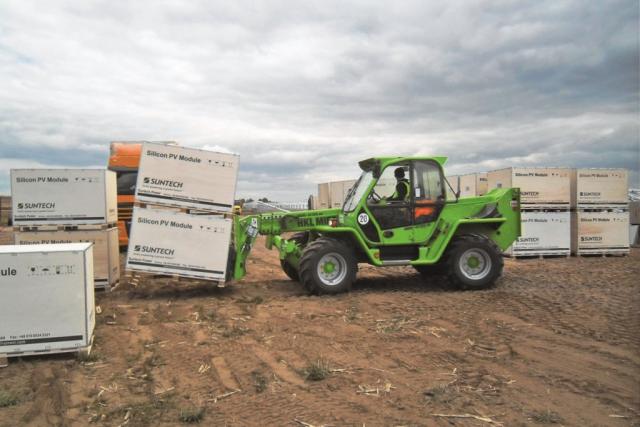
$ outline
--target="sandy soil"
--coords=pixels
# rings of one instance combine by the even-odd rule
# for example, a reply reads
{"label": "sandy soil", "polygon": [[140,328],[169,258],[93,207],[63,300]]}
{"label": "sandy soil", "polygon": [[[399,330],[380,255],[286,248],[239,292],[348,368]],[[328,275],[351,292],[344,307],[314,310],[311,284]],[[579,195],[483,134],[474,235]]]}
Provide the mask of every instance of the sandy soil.
{"label": "sandy soil", "polygon": [[[426,282],[410,268],[375,269],[362,265],[352,293],[330,297],[308,296],[280,271],[276,254],[257,245],[245,281],[223,289],[183,280],[144,277],[136,289],[126,283],[110,294],[97,293],[97,304],[101,307],[92,357],[84,361],[65,355],[12,359],[8,368],[0,369],[0,394],[18,399],[16,404],[0,408],[0,426],[84,425],[129,426],[179,425],[190,420],[206,425],[249,426],[277,425],[396,426],[566,425],[571,426],[640,426],[640,251],[635,249],[630,257],[584,258],[506,261],[505,274],[495,289],[477,292],[450,291],[437,277]],[[467,418],[441,417],[461,414]]]}

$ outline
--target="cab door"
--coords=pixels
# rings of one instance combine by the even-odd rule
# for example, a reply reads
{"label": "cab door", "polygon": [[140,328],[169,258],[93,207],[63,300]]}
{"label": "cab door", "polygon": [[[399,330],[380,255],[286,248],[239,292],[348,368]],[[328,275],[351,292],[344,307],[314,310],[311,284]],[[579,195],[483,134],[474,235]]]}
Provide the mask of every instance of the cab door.
{"label": "cab door", "polygon": [[[365,215],[358,215],[358,221],[359,225],[368,238],[379,243],[381,261],[406,261],[417,257],[417,249],[413,243],[413,209],[411,175],[411,162],[401,162],[389,166],[383,170],[375,185],[368,194],[364,208]],[[402,183],[398,185],[400,179]]]}
{"label": "cab door", "polygon": [[413,224],[414,240],[417,245],[424,245],[432,235],[441,212],[445,205],[446,200],[446,196],[443,173],[439,164],[432,160],[418,160],[413,162],[412,169],[412,178],[414,198],[413,201]]}
{"label": "cab door", "polygon": [[[408,261],[418,259],[420,245],[427,241],[433,231],[437,219],[444,204],[442,175],[440,167],[434,160],[403,162],[388,166],[383,172],[368,196],[365,208],[358,217],[359,225],[372,241],[372,237],[377,237],[376,241],[380,241],[380,256],[383,261]],[[399,195],[400,181],[407,182],[408,192]]]}

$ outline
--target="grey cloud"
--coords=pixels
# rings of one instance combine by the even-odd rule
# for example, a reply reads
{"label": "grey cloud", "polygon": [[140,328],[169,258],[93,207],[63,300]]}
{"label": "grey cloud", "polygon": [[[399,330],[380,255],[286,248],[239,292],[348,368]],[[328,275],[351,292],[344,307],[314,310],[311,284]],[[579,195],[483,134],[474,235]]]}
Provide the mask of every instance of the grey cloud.
{"label": "grey cloud", "polygon": [[0,4],[0,153],[0,192],[6,187],[6,169],[10,163],[79,166],[107,164],[108,140],[174,140],[193,146],[218,145],[241,154],[240,194],[293,200],[305,198],[321,180],[354,178],[359,172],[356,161],[376,155],[447,154],[452,173],[512,165],[550,165],[624,167],[631,169],[633,185],[639,186],[639,85],[638,2],[626,0],[592,2],[572,1],[312,2],[140,2],[118,3],[9,1]]}

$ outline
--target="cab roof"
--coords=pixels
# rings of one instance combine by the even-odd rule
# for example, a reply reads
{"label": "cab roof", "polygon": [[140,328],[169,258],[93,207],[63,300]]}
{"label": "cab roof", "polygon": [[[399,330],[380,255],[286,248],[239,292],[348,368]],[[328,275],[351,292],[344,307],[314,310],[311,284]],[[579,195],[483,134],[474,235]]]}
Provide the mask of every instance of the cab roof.
{"label": "cab roof", "polygon": [[447,157],[441,156],[415,156],[413,157],[375,157],[360,161],[359,164],[360,168],[364,171],[368,171],[373,169],[377,166],[383,168],[391,164],[408,161],[423,160],[431,160],[435,161],[442,167],[447,162]]}

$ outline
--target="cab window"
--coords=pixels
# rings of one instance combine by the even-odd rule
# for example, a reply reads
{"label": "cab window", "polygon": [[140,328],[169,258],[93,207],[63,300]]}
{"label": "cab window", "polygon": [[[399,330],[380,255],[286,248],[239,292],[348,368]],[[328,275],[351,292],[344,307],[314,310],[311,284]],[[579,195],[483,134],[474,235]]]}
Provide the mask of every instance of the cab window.
{"label": "cab window", "polygon": [[415,209],[414,216],[416,224],[434,221],[438,216],[440,210],[445,199],[444,192],[444,188],[441,170],[438,164],[432,161],[415,161],[413,169],[413,190],[415,198]]}

